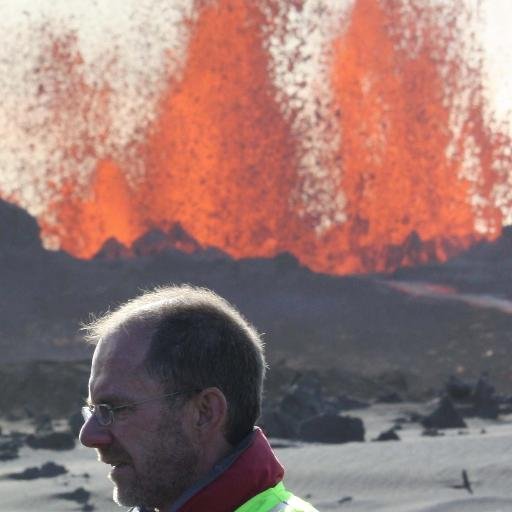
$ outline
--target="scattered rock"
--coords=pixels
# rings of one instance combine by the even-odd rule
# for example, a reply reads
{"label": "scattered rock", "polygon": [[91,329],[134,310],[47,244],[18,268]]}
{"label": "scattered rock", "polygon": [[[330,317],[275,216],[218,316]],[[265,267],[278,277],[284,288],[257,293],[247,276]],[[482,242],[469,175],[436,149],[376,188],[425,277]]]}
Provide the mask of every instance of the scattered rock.
{"label": "scattered rock", "polygon": [[126,259],[132,256],[132,251],[127,247],[120,242],[116,238],[110,237],[112,238],[108,238],[99,250],[93,257],[96,260],[103,260],[114,261],[122,259]]}
{"label": "scattered rock", "polygon": [[361,419],[348,416],[342,416],[331,414],[322,414],[301,422],[299,429],[299,438],[304,441],[312,442],[335,443],[357,442],[364,441],[365,429]]}
{"label": "scattered rock", "polygon": [[202,247],[200,243],[184,229],[180,223],[177,222],[166,232],[159,229],[154,229],[147,232],[132,243],[132,248],[133,255],[139,257],[157,255],[167,250],[178,250],[185,253],[190,254],[200,251]]}
{"label": "scattered rock", "polygon": [[36,433],[41,434],[50,434],[53,430],[52,419],[50,415],[46,414],[41,415],[37,416],[33,419],[34,426],[35,424]]}
{"label": "scattered rock", "polygon": [[409,419],[408,421],[412,423],[420,423],[423,421],[424,417],[423,415],[415,411],[413,411],[409,413]]}
{"label": "scattered rock", "polygon": [[339,409],[339,411],[343,411],[359,409],[367,408],[371,405],[369,403],[351,397],[346,395],[341,395],[334,400],[336,400],[336,404]]}
{"label": "scattered rock", "polygon": [[467,426],[461,416],[455,408],[452,401],[448,396],[444,396],[441,400],[437,408],[429,415],[424,418],[421,424],[428,429],[431,428],[438,429],[461,428],[466,428]]}
{"label": "scattered rock", "polygon": [[[291,385],[287,388],[281,399],[273,406],[263,412],[261,422],[263,430],[272,437],[291,439],[298,439],[299,435],[299,425],[303,424],[307,425],[306,421],[317,417],[336,418],[339,412],[343,410],[356,409],[368,407],[369,403],[363,402],[346,395],[336,396],[326,396],[324,388],[316,375],[309,373],[305,374],[298,374]],[[328,442],[345,442],[342,432],[342,441],[325,441]],[[355,439],[360,440],[357,434]]]}
{"label": "scattered rock", "polygon": [[82,487],[80,487],[71,492],[56,494],[54,496],[55,498],[67,500],[72,501],[83,504],[87,503],[91,497],[91,493]]}
{"label": "scattered rock", "polygon": [[27,468],[23,471],[18,473],[10,473],[4,477],[8,479],[19,480],[31,480],[41,478],[52,478],[64,474],[68,472],[64,466],[59,465],[52,462],[48,462],[39,467],[31,467]]}
{"label": "scattered rock", "polygon": [[8,436],[0,436],[0,461],[5,461],[12,460],[18,458],[19,454],[19,450],[23,444],[24,437],[15,434]]}
{"label": "scattered rock", "polygon": [[432,437],[444,436],[445,434],[442,432],[441,432],[435,428],[428,428],[424,430],[423,431],[421,435],[423,436]]}
{"label": "scattered rock", "polygon": [[279,409],[273,409],[269,411],[264,411],[261,420],[261,426],[265,433],[270,437],[289,439],[297,438],[297,421],[293,419],[290,415],[283,412]]}
{"label": "scattered rock", "polygon": [[449,378],[445,386],[445,391],[448,396],[455,402],[466,402],[470,401],[474,386],[473,384],[463,380],[460,377],[452,375]]}
{"label": "scattered rock", "polygon": [[499,403],[495,393],[495,389],[489,382],[486,376],[481,376],[474,389],[471,399],[473,403],[474,411],[475,416],[488,419],[497,419],[499,412]]}
{"label": "scattered rock", "polygon": [[18,452],[19,448],[15,446],[9,441],[4,440],[0,440],[0,461],[14,460],[14,459],[18,458],[19,454]]}
{"label": "scattered rock", "polygon": [[401,439],[400,438],[396,433],[394,428],[392,428],[379,434],[379,436],[374,440],[377,441],[398,441]]}
{"label": "scattered rock", "polygon": [[75,441],[73,435],[68,432],[52,432],[47,434],[39,434],[29,435],[26,440],[26,444],[30,447],[34,449],[65,450],[73,449],[75,445]]}
{"label": "scattered rock", "polygon": [[298,378],[294,384],[289,388],[279,403],[279,410],[297,421],[305,420],[324,412],[324,399],[321,386],[318,380],[314,376],[306,375]]}
{"label": "scattered rock", "polygon": [[505,415],[510,414],[512,413],[512,397],[503,397],[499,404],[499,414]]}

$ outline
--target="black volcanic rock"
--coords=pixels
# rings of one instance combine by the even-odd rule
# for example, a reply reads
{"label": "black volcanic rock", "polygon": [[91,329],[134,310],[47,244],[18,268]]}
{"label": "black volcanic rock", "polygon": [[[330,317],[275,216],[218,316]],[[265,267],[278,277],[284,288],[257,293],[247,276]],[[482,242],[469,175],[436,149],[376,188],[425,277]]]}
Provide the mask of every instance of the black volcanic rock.
{"label": "black volcanic rock", "polygon": [[19,454],[19,450],[23,444],[24,436],[14,436],[0,435],[0,461],[5,461],[12,460],[18,458]]}
{"label": "black volcanic rock", "polygon": [[93,259],[100,260],[114,261],[124,259],[132,256],[132,251],[127,247],[120,242],[115,238],[109,238],[102,246],[98,252],[94,255]]}
{"label": "black volcanic rock", "polygon": [[351,397],[347,395],[341,395],[333,399],[339,411],[345,411],[359,409],[364,409],[369,407],[370,403]]}
{"label": "black volcanic rock", "polygon": [[475,386],[471,383],[463,380],[457,376],[451,375],[448,380],[445,386],[445,392],[453,401],[458,402],[466,402],[470,401]]}
{"label": "black volcanic rock", "polygon": [[437,408],[429,415],[423,419],[422,424],[426,429],[439,429],[462,428],[466,428],[467,426],[463,419],[454,406],[452,401],[448,396],[444,396],[441,400]]}
{"label": "black volcanic rock", "polygon": [[39,228],[36,220],[20,207],[0,200],[0,253],[6,250],[19,250],[42,251],[41,241],[39,234]]}
{"label": "black volcanic rock", "polygon": [[294,384],[290,386],[281,400],[279,406],[281,411],[298,422],[317,415],[323,412],[325,408],[324,400],[321,385],[317,378],[310,376],[301,376]]}
{"label": "black volcanic rock", "polygon": [[475,416],[488,419],[497,419],[499,412],[499,402],[496,396],[495,388],[491,385],[485,376],[481,376],[474,389],[471,399],[473,403],[474,411]]}
{"label": "black volcanic rock", "polygon": [[379,442],[386,441],[399,441],[400,437],[396,433],[394,428],[392,428],[388,430],[380,433],[378,437],[374,440]]}
{"label": "black volcanic rock", "polygon": [[197,240],[190,235],[179,223],[175,223],[167,232],[157,229],[153,229],[147,232],[135,241],[132,245],[132,251],[134,256],[139,257],[154,255],[170,250],[177,250],[189,254],[200,251],[202,247]]}
{"label": "black volcanic rock", "polygon": [[44,449],[61,451],[74,449],[75,441],[73,435],[67,432],[51,432],[49,433],[29,435],[26,440],[26,444],[33,449]]}
{"label": "black volcanic rock", "polygon": [[273,408],[269,410],[264,410],[263,414],[259,423],[266,434],[270,437],[289,439],[295,439],[297,436],[297,422],[294,418],[277,408]]}
{"label": "black volcanic rock", "polygon": [[21,472],[7,474],[6,478],[14,480],[31,480],[41,478],[53,478],[59,476],[68,472],[64,466],[57,464],[53,462],[46,462],[40,467],[30,467]]}
{"label": "black volcanic rock", "polygon": [[60,499],[71,501],[74,501],[81,504],[88,502],[91,496],[91,493],[82,487],[80,487],[71,492],[55,494],[54,497]]}
{"label": "black volcanic rock", "polygon": [[420,265],[416,267],[407,267],[399,268],[393,273],[393,277],[398,280],[417,281],[431,283],[437,283],[453,287],[459,292],[491,295],[499,299],[512,299],[512,226],[505,226],[497,239],[489,241],[485,240],[476,242],[466,250],[456,251],[456,255],[452,257],[443,263],[431,263]]}
{"label": "black volcanic rock", "polygon": [[329,413],[316,416],[302,422],[299,428],[299,439],[309,442],[334,443],[360,442],[364,441],[365,431],[363,423],[361,419],[348,416],[341,416]]}

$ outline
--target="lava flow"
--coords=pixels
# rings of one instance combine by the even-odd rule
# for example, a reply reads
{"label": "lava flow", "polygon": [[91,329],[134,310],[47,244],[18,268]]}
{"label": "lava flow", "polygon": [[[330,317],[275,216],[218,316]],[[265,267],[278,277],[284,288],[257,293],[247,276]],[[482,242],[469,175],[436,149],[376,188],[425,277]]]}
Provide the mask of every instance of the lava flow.
{"label": "lava flow", "polygon": [[[481,238],[493,238],[499,234],[507,201],[502,193],[511,161],[505,149],[511,140],[488,123],[482,84],[481,54],[459,21],[473,16],[462,1],[438,7],[418,0],[357,0],[339,15],[339,24],[322,43],[322,66],[307,66],[307,51],[288,54],[288,81],[306,89],[292,72],[299,68],[322,74],[315,78],[330,90],[327,111],[313,112],[320,100],[313,88],[296,96],[281,82],[273,47],[295,19],[311,16],[303,0],[217,0],[195,2],[195,14],[184,22],[189,32],[182,62],[165,76],[152,118],[137,130],[132,140],[115,147],[106,142],[116,114],[107,108],[113,93],[103,75],[93,89],[79,75],[81,57],[77,49],[49,53],[46,58],[58,64],[43,69],[52,78],[65,62],[70,77],[59,76],[59,83],[71,80],[51,107],[56,113],[51,122],[68,126],[62,130],[62,159],[72,159],[80,167],[91,161],[95,169],[85,181],[78,170],[52,179],[53,196],[37,212],[43,238],[78,257],[91,258],[112,237],[128,247],[152,228],[168,231],[179,225],[203,247],[216,246],[234,257],[272,256],[287,250],[313,270],[334,273],[386,271],[405,265],[447,258]],[[316,134],[332,134],[332,141],[318,140],[315,156],[325,148],[326,154],[312,159],[309,150]],[[307,206],[313,200],[331,214],[321,223]],[[343,198],[339,205],[327,204],[336,195]],[[308,40],[297,40],[297,48],[308,48]],[[324,179],[324,186],[316,189],[310,184]],[[308,109],[314,113],[305,118],[302,113]],[[58,164],[51,171],[60,175]]]}

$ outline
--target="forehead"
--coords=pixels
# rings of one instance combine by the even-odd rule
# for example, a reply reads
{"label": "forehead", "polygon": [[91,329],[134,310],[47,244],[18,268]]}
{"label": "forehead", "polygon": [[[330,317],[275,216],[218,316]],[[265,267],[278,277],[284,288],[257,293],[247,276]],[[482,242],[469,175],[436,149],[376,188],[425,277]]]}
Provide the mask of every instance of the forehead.
{"label": "forehead", "polygon": [[112,333],[102,338],[96,347],[93,357],[89,382],[89,394],[92,401],[97,403],[101,401],[124,400],[134,400],[150,392],[155,392],[161,390],[161,385],[148,375],[144,366],[145,357],[149,346],[150,334],[139,329],[128,331],[120,330]]}

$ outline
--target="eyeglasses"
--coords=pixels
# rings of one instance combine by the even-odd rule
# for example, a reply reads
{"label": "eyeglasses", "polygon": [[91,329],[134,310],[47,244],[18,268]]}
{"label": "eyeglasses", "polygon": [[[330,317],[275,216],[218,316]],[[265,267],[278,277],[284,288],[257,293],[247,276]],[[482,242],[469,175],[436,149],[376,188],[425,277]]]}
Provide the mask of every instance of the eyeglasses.
{"label": "eyeglasses", "polygon": [[143,400],[113,407],[107,404],[90,404],[83,406],[81,410],[84,420],[88,421],[93,415],[101,426],[109,426],[113,424],[115,416],[115,413],[121,410],[129,408],[133,406],[143,404],[148,402],[170,397],[177,396],[180,394],[186,393],[186,391],[179,391],[172,393],[163,395]]}

